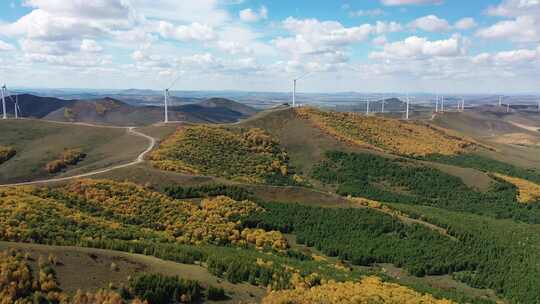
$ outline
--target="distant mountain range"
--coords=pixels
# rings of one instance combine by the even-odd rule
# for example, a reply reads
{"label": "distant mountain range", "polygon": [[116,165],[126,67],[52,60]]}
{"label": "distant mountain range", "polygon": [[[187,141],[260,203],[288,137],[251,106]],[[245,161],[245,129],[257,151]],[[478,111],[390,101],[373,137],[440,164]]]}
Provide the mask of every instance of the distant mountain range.
{"label": "distant mountain range", "polygon": [[[22,116],[57,121],[93,123],[118,126],[147,125],[163,121],[164,112],[162,107],[156,106],[136,106],[110,97],[88,100],[69,100],[47,97],[43,97],[27,94],[18,95],[18,100],[21,110]],[[216,123],[228,123],[237,121],[255,114],[257,110],[251,107],[228,99],[218,98],[213,98],[195,103],[169,107],[169,121],[178,121]],[[8,113],[14,113],[13,103],[8,101],[7,106]]]}

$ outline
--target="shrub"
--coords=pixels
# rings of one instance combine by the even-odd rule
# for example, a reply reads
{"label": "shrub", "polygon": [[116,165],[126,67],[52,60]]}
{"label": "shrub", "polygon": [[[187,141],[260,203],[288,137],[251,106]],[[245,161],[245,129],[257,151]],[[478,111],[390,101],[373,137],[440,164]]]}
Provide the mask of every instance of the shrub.
{"label": "shrub", "polygon": [[8,147],[0,146],[0,164],[1,164],[7,161],[16,155],[16,151],[14,148],[10,147]]}
{"label": "shrub", "polygon": [[54,160],[48,163],[47,163],[45,168],[47,172],[51,173],[57,173],[61,171],[67,167],[64,161],[62,160]]}

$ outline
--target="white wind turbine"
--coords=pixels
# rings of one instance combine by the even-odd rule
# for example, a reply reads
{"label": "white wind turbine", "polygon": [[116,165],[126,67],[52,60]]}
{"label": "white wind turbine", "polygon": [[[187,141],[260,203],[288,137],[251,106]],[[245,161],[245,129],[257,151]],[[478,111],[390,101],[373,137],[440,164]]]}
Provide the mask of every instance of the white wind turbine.
{"label": "white wind turbine", "polygon": [[292,106],[293,108],[296,107],[296,95],[297,85],[297,81],[310,75],[314,73],[315,72],[308,72],[301,76],[294,79],[293,80],[293,91],[292,102]]}
{"label": "white wind turbine", "polygon": [[169,94],[169,90],[174,86],[179,79],[180,79],[181,75],[179,75],[164,91],[164,123],[169,123],[168,110]]}

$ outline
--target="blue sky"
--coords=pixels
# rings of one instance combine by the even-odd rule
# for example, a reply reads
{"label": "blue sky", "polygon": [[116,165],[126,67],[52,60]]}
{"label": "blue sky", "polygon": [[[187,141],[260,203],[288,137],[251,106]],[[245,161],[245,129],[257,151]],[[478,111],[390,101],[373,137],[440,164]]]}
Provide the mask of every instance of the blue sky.
{"label": "blue sky", "polygon": [[300,85],[300,90],[310,92],[358,91],[365,92],[515,93],[540,92],[540,0],[366,0],[332,1],[206,0],[188,1],[166,0],[4,0],[0,2],[0,81],[13,87],[88,88],[118,89],[125,88],[141,88],[162,89],[179,76],[176,90],[223,90],[290,91],[290,79],[302,74],[312,72]]}

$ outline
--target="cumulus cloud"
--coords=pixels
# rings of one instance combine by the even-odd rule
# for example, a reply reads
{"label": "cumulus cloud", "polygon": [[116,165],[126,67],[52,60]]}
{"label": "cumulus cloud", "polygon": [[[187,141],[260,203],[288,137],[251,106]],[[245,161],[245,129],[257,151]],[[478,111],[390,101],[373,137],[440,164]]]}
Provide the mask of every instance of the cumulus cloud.
{"label": "cumulus cloud", "polygon": [[536,0],[503,0],[500,4],[496,6],[492,6],[487,9],[487,14],[494,16],[511,17],[515,17],[525,15],[540,15],[540,1]]}
{"label": "cumulus cloud", "polygon": [[383,51],[373,52],[369,55],[370,58],[375,59],[411,59],[418,58],[441,57],[453,57],[463,55],[465,52],[465,47],[461,37],[457,35],[455,35],[448,39],[431,41],[423,37],[411,36],[402,41],[388,43],[384,45]]}
{"label": "cumulus cloud", "polygon": [[268,17],[268,11],[266,7],[262,6],[259,10],[258,12],[250,8],[245,9],[240,11],[239,14],[240,19],[245,22],[256,22],[263,19],[267,19]]}
{"label": "cumulus cloud", "polygon": [[182,25],[176,26],[171,23],[162,20],[159,24],[159,34],[163,37],[167,39],[173,39],[181,41],[207,41],[215,39],[216,35],[213,29],[208,25],[195,22],[189,25]]}
{"label": "cumulus cloud", "polygon": [[501,21],[491,26],[477,30],[476,35],[482,38],[491,39],[508,39],[512,41],[523,42],[535,42],[539,40],[540,36],[540,25],[536,17],[530,16],[520,16],[513,20],[507,20]]}
{"label": "cumulus cloud", "polygon": [[540,53],[538,50],[526,49],[519,49],[513,50],[503,51],[491,54],[489,53],[482,53],[475,56],[471,58],[471,61],[476,64],[484,65],[507,66],[515,66],[521,64],[530,64],[534,61],[540,59]]}
{"label": "cumulus cloud", "polygon": [[454,26],[456,29],[463,30],[468,30],[473,28],[477,26],[477,24],[474,18],[466,17],[468,18],[463,18],[457,21]]}
{"label": "cumulus cloud", "polygon": [[393,6],[412,5],[423,5],[436,4],[440,4],[444,2],[443,0],[380,0],[381,4],[385,5],[386,6]]}
{"label": "cumulus cloud", "polygon": [[429,32],[439,32],[448,31],[450,28],[448,21],[440,18],[434,15],[429,15],[417,19],[410,23],[409,26],[414,29],[418,29]]}
{"label": "cumulus cloud", "polygon": [[283,22],[284,28],[293,33],[294,37],[279,37],[273,41],[278,49],[297,54],[321,54],[327,52],[333,52],[341,47],[366,40],[374,30],[373,25],[366,24],[354,27],[344,27],[341,23],[333,21],[320,21],[316,19],[306,19],[302,20],[290,17]]}

